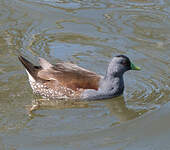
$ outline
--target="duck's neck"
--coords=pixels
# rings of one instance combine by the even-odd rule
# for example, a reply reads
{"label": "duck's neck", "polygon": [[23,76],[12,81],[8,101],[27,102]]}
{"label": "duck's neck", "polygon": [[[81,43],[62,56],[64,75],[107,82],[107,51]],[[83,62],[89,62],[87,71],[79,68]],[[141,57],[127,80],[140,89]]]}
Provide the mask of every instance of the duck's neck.
{"label": "duck's neck", "polygon": [[123,73],[121,73],[121,74],[117,72],[113,72],[111,73],[107,72],[104,78],[104,79],[109,80],[113,80],[117,78],[122,79],[123,79]]}
{"label": "duck's neck", "polygon": [[123,75],[119,76],[113,76],[107,75],[102,79],[101,79],[100,83],[99,88],[96,92],[96,90],[89,89],[84,91],[82,95],[82,98],[88,100],[95,100],[112,98],[118,96],[119,96],[123,93],[124,87]]}
{"label": "duck's neck", "polygon": [[101,82],[101,84],[100,89],[103,90],[109,91],[113,93],[115,95],[120,95],[122,94],[124,89],[124,85],[123,74],[120,74],[116,72],[112,72],[110,75],[108,71],[105,76]]}

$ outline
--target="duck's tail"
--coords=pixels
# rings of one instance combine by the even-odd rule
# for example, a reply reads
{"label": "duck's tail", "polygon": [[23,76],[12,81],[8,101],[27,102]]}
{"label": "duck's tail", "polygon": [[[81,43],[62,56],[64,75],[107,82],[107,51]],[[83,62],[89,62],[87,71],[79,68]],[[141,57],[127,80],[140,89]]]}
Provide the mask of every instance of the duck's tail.
{"label": "duck's tail", "polygon": [[18,58],[25,68],[28,74],[30,80],[36,80],[37,73],[37,69],[39,69],[35,66],[29,61],[22,56],[18,56]]}

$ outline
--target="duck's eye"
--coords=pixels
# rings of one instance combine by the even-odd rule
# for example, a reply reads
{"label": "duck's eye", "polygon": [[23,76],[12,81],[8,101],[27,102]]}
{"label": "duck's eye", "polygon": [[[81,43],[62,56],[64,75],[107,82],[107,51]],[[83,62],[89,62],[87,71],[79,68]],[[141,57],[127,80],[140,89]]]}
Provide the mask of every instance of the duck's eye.
{"label": "duck's eye", "polygon": [[130,64],[126,61],[124,60],[120,62],[122,63],[121,64],[125,66],[128,66]]}

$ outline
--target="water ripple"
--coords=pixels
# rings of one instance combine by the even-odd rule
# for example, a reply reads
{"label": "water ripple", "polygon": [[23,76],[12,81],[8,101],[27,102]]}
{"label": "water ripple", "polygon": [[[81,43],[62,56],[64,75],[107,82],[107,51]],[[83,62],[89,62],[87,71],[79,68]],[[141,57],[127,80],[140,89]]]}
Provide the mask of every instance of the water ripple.
{"label": "water ripple", "polygon": [[[25,143],[32,139],[37,139],[43,143],[49,137],[58,137],[71,135],[78,138],[80,133],[83,135],[88,131],[95,137],[95,132],[104,129],[108,129],[121,126],[122,122],[137,118],[154,110],[168,103],[170,99],[169,96],[170,87],[169,78],[169,71],[170,53],[169,48],[170,44],[169,15],[169,3],[165,0],[127,0],[111,1],[99,0],[93,1],[81,0],[19,0],[11,1],[0,1],[0,100],[0,132],[4,134],[14,133],[12,138],[17,137],[22,138]],[[125,92],[123,96],[108,101],[96,102],[96,107],[51,110],[39,110],[29,119],[25,107],[26,104],[31,104],[33,97],[32,91],[30,87],[23,67],[19,62],[17,58],[20,53],[35,63],[38,56],[44,57],[54,63],[59,60],[71,61],[84,67],[104,75],[106,71],[107,65],[113,56],[119,54],[124,54],[130,57],[133,62],[142,68],[140,72],[130,71],[125,74]],[[14,140],[9,136],[3,136],[7,144]],[[28,141],[24,138],[28,134]],[[18,140],[18,145],[20,145],[20,140]]]}

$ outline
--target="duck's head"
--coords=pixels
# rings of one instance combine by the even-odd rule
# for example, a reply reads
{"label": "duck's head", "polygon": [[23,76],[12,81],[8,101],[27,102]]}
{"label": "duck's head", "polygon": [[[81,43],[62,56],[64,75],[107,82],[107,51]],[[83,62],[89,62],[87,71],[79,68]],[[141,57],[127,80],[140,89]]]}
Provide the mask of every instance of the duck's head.
{"label": "duck's head", "polygon": [[124,75],[122,74],[129,70],[141,70],[140,67],[137,66],[133,64],[127,56],[123,55],[119,55],[114,57],[113,58],[110,63],[108,67],[107,74],[105,75],[114,76],[119,76]]}

